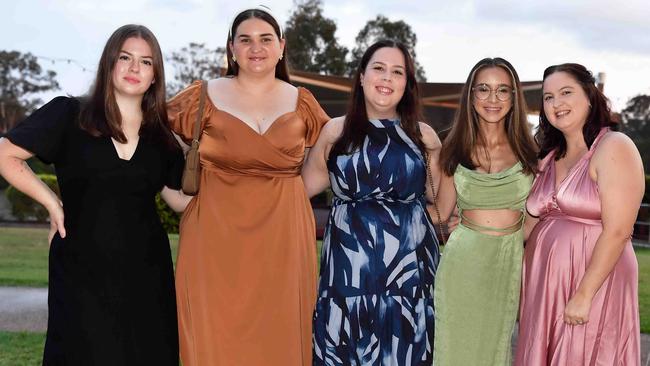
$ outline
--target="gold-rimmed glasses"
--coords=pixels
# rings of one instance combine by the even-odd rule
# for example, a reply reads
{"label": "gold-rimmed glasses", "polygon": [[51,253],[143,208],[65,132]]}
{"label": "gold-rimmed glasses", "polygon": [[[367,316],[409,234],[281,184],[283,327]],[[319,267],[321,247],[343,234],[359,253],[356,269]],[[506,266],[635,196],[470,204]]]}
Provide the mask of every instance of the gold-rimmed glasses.
{"label": "gold-rimmed glasses", "polygon": [[511,99],[515,91],[512,87],[505,85],[500,85],[495,90],[486,84],[478,84],[471,88],[473,94],[477,99],[482,100],[487,100],[494,91],[496,98],[500,101],[507,101]]}

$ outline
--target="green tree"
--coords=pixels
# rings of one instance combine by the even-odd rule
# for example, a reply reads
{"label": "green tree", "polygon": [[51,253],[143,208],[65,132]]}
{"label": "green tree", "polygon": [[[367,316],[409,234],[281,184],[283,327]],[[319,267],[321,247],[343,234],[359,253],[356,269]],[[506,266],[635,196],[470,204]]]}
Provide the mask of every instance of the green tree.
{"label": "green tree", "polygon": [[56,72],[49,70],[44,70],[39,63],[37,57],[29,53],[23,53],[16,51],[10,51],[0,50],[0,133],[4,133],[44,102],[36,95],[40,93],[59,89],[59,85],[56,79]]}
{"label": "green tree", "polygon": [[401,20],[393,22],[383,15],[377,15],[376,19],[369,20],[366,24],[360,31],[355,39],[356,45],[352,52],[352,59],[348,65],[349,74],[352,75],[356,69],[363,54],[370,45],[379,40],[384,39],[392,39],[404,43],[409,50],[415,62],[415,70],[417,80],[422,82],[426,81],[425,72],[421,65],[417,62],[415,50],[417,42],[417,37],[408,24]]}
{"label": "green tree", "polygon": [[173,79],[167,81],[167,93],[170,97],[176,94],[195,80],[206,80],[215,78],[221,76],[221,67],[225,65],[225,47],[219,47],[215,49],[208,48],[204,43],[189,43],[189,45],[171,53],[165,57],[167,64],[173,71],[174,75]]}
{"label": "green tree", "polygon": [[346,57],[348,50],[345,46],[339,45],[335,35],[337,27],[334,21],[323,16],[322,0],[303,0],[294,2],[296,7],[285,26],[285,31],[288,50],[289,65],[294,69],[299,70],[332,75],[343,75],[346,70]]}
{"label": "green tree", "polygon": [[625,108],[622,112],[622,131],[626,134],[634,141],[644,161],[644,168],[646,172],[650,172],[650,95],[639,95],[630,99],[627,103]]}

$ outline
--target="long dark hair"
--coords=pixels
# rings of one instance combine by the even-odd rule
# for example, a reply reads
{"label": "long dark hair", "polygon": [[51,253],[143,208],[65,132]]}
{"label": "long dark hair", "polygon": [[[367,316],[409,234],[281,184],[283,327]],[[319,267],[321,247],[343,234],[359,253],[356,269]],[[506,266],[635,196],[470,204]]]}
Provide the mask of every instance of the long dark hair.
{"label": "long dark hair", "polygon": [[94,84],[88,96],[82,100],[82,105],[79,123],[81,128],[94,136],[109,136],[121,143],[126,143],[127,139],[122,130],[122,117],[115,97],[112,76],[113,71],[123,45],[128,38],[140,38],[147,42],[152,52],[152,59],[155,83],[150,86],[143,96],[141,106],[143,114],[143,120],[140,129],[140,135],[159,139],[165,144],[171,146],[178,146],[169,129],[168,118],[165,103],[165,85],[163,59],[158,41],[149,29],[141,25],[128,24],[117,29],[110,37],[105,46],[100,59]]}
{"label": "long dark hair", "polygon": [[[596,81],[591,72],[582,65],[574,63],[564,63],[566,64],[554,65],[546,68],[543,75],[543,80],[557,72],[565,72],[578,82],[586,94],[591,107],[582,130],[584,139],[587,146],[590,148],[602,127],[609,127],[616,130],[619,126],[612,120],[612,116],[609,101],[596,85]],[[539,127],[535,135],[535,138],[540,147],[539,158],[543,158],[549,153],[556,149],[555,161],[565,156],[567,147],[565,138],[561,131],[552,126],[548,120],[544,108],[543,101],[539,116]]]}
{"label": "long dark hair", "polygon": [[374,53],[378,50],[386,47],[399,49],[404,56],[406,69],[406,84],[404,93],[396,108],[402,128],[424,154],[425,148],[421,138],[421,134],[418,123],[423,120],[420,103],[418,84],[415,77],[415,71],[413,59],[405,45],[400,42],[392,40],[381,40],[369,46],[363,55],[358,66],[353,79],[351,95],[349,100],[342,133],[331,149],[330,156],[349,154],[359,149],[367,135],[369,126],[364,94],[360,79]]}
{"label": "long dark hair", "polygon": [[[267,12],[259,8],[256,8],[243,11],[236,16],[229,30],[229,36],[226,45],[227,59],[228,65],[226,75],[230,75],[234,76],[238,75],[239,69],[239,65],[234,61],[232,59],[233,54],[231,48],[238,27],[243,21],[254,18],[262,20],[271,25],[278,39],[284,39],[280,26],[275,18]],[[287,52],[287,45],[285,39],[285,46],[283,50],[282,57],[276,65],[275,72],[275,77],[288,83],[290,83],[289,71],[286,54]]]}
{"label": "long dark hair", "polygon": [[513,66],[506,60],[502,58],[483,58],[471,70],[461,93],[460,103],[451,129],[443,144],[440,157],[442,169],[447,176],[453,175],[458,165],[460,164],[470,169],[476,169],[475,159],[477,146],[480,141],[485,147],[485,138],[480,131],[478,115],[472,104],[472,89],[476,75],[481,69],[498,67],[506,71],[510,76],[514,91],[511,109],[507,114],[505,120],[505,130],[510,147],[517,158],[522,164],[524,172],[531,174],[535,172],[537,164],[536,155],[536,147],[527,118],[527,108],[521,84],[517,73]]}

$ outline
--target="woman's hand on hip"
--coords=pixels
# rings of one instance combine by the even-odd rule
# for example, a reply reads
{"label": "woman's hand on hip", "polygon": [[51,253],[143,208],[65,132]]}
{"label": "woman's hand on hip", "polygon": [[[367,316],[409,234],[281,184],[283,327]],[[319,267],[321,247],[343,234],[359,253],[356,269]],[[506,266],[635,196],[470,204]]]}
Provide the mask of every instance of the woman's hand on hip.
{"label": "woman's hand on hip", "polygon": [[50,245],[54,236],[58,231],[61,238],[65,238],[66,232],[64,225],[64,213],[61,201],[57,199],[54,200],[56,201],[46,207],[48,211],[50,218],[50,229],[48,235],[48,242]]}

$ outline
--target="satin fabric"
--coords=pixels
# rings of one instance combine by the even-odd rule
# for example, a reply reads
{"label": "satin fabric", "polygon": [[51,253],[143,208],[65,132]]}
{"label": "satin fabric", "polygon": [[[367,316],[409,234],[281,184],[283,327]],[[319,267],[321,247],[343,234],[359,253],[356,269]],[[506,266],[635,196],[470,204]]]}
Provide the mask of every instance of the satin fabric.
{"label": "satin fabric", "polygon": [[521,299],[519,336],[515,364],[522,366],[549,365],[577,365],[602,366],[621,365],[632,366],[640,364],[640,340],[638,298],[638,266],[631,242],[627,243],[616,265],[593,299],[588,323],[575,326],[564,324],[564,310],[567,303],[574,294],[589,264],[596,242],[602,231],[601,210],[598,187],[589,175],[590,159],[608,129],[603,129],[588,151],[569,172],[566,178],[556,188],[555,153],[550,153],[540,164],[540,169],[527,203],[527,211],[541,219],[532,232],[525,248]]}
{"label": "satin fabric", "polygon": [[[203,130],[199,149],[202,172],[199,191],[185,211],[180,226],[180,244],[176,272],[176,277],[181,359],[184,366],[255,365],[307,366],[312,364],[312,317],[316,296],[316,246],[314,217],[300,175],[305,148],[314,144],[323,124],[329,119],[309,91],[300,87],[296,110],[280,116],[265,133],[260,134],[234,116],[217,108],[208,99],[203,112]],[[200,82],[196,82],[170,101],[168,109],[173,130],[186,140],[191,139],[192,128],[198,108]]]}
{"label": "satin fabric", "polygon": [[[434,292],[435,317],[434,366],[456,366],[463,365],[482,366],[510,366],[511,358],[510,342],[517,315],[523,248],[523,230],[520,224],[512,233],[500,236],[487,234],[461,223],[451,234],[444,249],[436,277]],[[483,174],[460,166],[455,170],[454,179],[459,209],[488,209],[503,209],[522,210],[534,176],[523,173],[522,166],[520,162],[502,172]]]}

